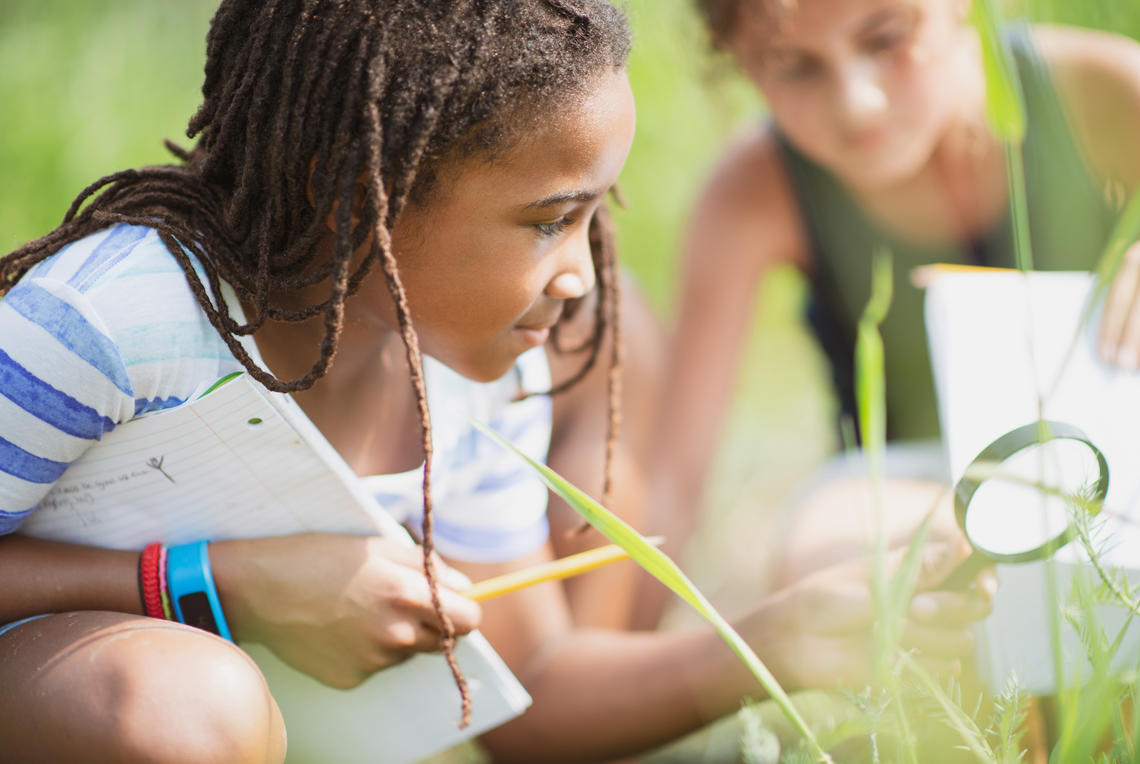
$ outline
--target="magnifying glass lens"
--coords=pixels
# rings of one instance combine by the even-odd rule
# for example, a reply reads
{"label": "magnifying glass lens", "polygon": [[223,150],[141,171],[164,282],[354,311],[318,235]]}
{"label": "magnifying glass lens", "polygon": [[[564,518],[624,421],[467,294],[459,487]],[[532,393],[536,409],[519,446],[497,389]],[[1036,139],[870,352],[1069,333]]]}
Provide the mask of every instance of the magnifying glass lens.
{"label": "magnifying glass lens", "polygon": [[955,517],[974,550],[945,580],[941,586],[954,591],[971,585],[982,568],[994,563],[1023,563],[1044,559],[1066,544],[1075,534],[1074,512],[1084,509],[1072,506],[1072,496],[1100,503],[1107,495],[1109,479],[1107,460],[1080,428],[1064,422],[1042,421],[1017,427],[991,442],[972,462],[954,488]]}
{"label": "magnifying glass lens", "polygon": [[994,556],[1024,554],[1049,543],[1065,532],[1072,520],[1072,509],[1066,498],[1057,494],[1080,495],[1096,482],[1100,473],[1096,454],[1087,443],[1069,438],[1057,438],[1041,443],[1032,444],[988,467],[994,474],[981,482],[969,503],[963,528],[971,544],[979,551]]}

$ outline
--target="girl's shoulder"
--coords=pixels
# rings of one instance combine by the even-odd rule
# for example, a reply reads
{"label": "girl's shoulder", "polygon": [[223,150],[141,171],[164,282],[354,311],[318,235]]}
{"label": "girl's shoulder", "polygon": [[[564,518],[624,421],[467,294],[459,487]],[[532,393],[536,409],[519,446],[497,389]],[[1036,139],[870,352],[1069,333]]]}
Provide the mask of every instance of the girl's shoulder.
{"label": "girl's shoulder", "polygon": [[700,257],[718,257],[728,261],[717,265],[756,265],[765,266],[789,262],[805,270],[807,266],[807,251],[802,216],[775,126],[764,124],[737,135],[729,143],[712,170],[697,200],[690,222],[688,250],[708,253]]}
{"label": "girl's shoulder", "polygon": [[68,333],[66,326],[82,326],[86,335],[97,338],[104,355],[123,375],[116,388],[133,398],[133,414],[175,404],[204,381],[214,379],[238,368],[238,364],[199,304],[182,267],[155,230],[144,226],[116,225],[72,242],[33,267],[13,288],[7,300],[14,299],[13,308],[23,310],[27,323],[51,328],[58,333]]}
{"label": "girl's shoulder", "polygon": [[38,264],[28,273],[29,277],[67,284],[81,294],[97,294],[99,290],[121,279],[149,276],[153,279],[182,271],[154,229],[136,225],[118,224],[86,236],[68,244]]}
{"label": "girl's shoulder", "polygon": [[1140,133],[1140,43],[1125,36],[1102,31],[1068,26],[1042,24],[1031,27],[1031,38],[1048,67],[1056,90],[1094,170],[1102,179],[1123,182],[1128,189],[1140,184],[1140,149],[1134,137]]}
{"label": "girl's shoulder", "polygon": [[[45,284],[96,314],[108,333],[121,339],[125,333],[136,333],[149,326],[197,325],[208,321],[190,285],[183,267],[154,229],[143,226],[119,224],[87,236],[67,245],[32,268],[22,280]],[[189,260],[199,279],[205,280],[200,264],[191,256]]]}

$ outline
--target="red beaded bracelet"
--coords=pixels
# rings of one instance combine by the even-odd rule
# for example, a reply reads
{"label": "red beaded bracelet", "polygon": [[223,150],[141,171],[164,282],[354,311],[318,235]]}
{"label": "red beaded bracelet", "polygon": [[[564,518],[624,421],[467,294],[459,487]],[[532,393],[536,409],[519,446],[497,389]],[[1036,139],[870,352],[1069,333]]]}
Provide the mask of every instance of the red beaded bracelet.
{"label": "red beaded bracelet", "polygon": [[161,619],[165,618],[162,597],[160,578],[159,562],[164,550],[163,545],[159,543],[153,543],[146,546],[142,552],[139,563],[139,578],[142,594],[142,602],[145,615]]}

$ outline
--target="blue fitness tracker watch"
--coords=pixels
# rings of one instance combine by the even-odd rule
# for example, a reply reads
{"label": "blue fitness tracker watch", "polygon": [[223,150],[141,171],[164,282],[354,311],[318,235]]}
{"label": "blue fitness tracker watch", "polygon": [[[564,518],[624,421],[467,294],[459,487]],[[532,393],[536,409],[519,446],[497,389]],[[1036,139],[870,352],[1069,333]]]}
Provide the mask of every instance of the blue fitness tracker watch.
{"label": "blue fitness tracker watch", "polygon": [[232,641],[222,610],[212,575],[208,552],[208,540],[170,547],[167,551],[167,583],[177,621],[202,629]]}

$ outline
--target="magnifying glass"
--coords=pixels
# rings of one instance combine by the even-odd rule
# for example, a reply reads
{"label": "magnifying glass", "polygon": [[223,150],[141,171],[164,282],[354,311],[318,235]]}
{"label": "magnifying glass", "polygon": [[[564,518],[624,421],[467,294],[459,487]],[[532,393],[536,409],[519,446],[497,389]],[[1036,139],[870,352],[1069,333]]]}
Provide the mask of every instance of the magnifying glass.
{"label": "magnifying glass", "polygon": [[974,550],[942,584],[942,589],[963,590],[971,584],[981,570],[994,563],[1022,563],[1046,559],[1076,536],[1077,528],[1070,509],[1070,497],[1079,496],[1096,504],[1102,503],[1108,491],[1109,473],[1105,457],[1080,428],[1060,421],[1041,421],[1015,428],[993,441],[975,457],[954,489],[955,519]]}

